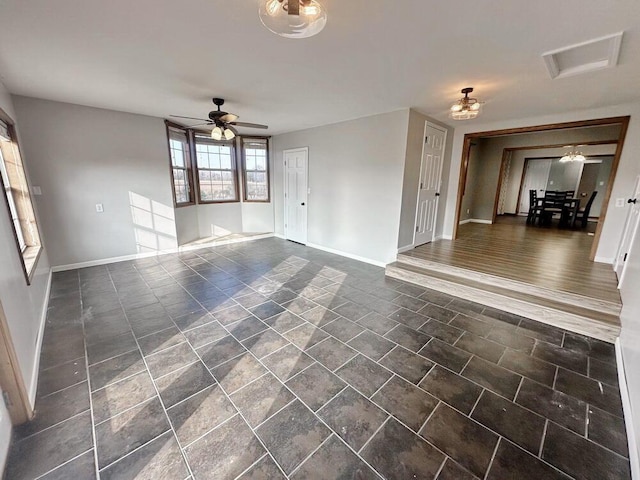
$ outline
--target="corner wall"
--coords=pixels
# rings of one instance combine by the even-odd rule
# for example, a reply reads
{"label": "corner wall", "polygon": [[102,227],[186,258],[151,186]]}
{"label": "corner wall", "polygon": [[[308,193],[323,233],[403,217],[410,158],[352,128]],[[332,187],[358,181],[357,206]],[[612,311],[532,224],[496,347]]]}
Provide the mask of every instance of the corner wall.
{"label": "corner wall", "polygon": [[359,257],[381,266],[395,259],[397,250],[409,114],[408,109],[275,136],[272,140],[274,168],[275,233],[284,236],[284,183],[283,150],[309,146],[309,172],[308,185],[311,192],[308,199],[308,244]]}
{"label": "corner wall", "polygon": [[[450,167],[453,138],[453,129],[414,110],[409,110],[409,117],[405,163],[403,179],[402,201],[398,244],[398,248],[408,247],[413,244],[416,217],[417,199],[424,142],[425,125],[426,121],[441,127],[447,131],[447,135],[442,166],[440,194],[442,199],[446,198],[448,174]],[[435,237],[442,237],[445,202],[441,201],[438,206]]]}

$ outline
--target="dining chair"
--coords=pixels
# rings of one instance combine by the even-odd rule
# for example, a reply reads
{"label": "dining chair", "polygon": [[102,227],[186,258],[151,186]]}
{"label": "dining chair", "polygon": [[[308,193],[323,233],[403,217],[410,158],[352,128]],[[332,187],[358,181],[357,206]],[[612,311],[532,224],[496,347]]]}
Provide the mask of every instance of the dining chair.
{"label": "dining chair", "polygon": [[574,216],[572,223],[572,226],[575,226],[576,221],[580,220],[581,223],[580,228],[586,228],[588,223],[589,214],[592,207],[593,202],[598,192],[597,191],[593,191],[588,201],[583,209],[579,209]]}
{"label": "dining chair", "polygon": [[526,223],[535,225],[536,219],[542,212],[542,207],[541,203],[542,199],[538,197],[537,192],[534,188],[529,191],[529,209],[527,218]]}
{"label": "dining chair", "polygon": [[566,192],[562,191],[547,191],[542,202],[542,209],[539,222],[540,225],[550,225],[554,216],[557,215],[561,217],[563,212],[563,207],[566,196]]}

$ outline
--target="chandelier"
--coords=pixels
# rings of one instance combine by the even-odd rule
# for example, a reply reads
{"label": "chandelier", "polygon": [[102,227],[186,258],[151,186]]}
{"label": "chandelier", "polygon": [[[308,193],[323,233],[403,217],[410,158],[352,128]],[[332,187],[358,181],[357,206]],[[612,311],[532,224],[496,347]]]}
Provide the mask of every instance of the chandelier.
{"label": "chandelier", "polygon": [[464,97],[450,107],[450,117],[455,120],[466,120],[476,118],[480,112],[482,103],[474,98],[470,98],[469,94],[473,92],[473,87],[468,87],[461,90],[464,95]]}
{"label": "chandelier", "polygon": [[287,38],[307,38],[315,35],[321,32],[325,26],[327,21],[327,17],[326,12],[320,3],[316,0],[261,0],[259,11],[259,16],[261,21],[266,28],[272,32]]}
{"label": "chandelier", "polygon": [[574,162],[584,162],[586,159],[582,152],[578,151],[576,147],[565,147],[571,149],[561,157],[560,161],[561,163]]}

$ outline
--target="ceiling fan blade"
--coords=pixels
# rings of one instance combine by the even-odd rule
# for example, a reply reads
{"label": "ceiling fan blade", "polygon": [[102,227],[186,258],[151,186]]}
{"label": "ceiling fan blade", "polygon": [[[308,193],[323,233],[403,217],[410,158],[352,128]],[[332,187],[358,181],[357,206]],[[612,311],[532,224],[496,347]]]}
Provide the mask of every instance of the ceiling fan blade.
{"label": "ceiling fan blade", "polygon": [[218,118],[222,121],[226,123],[229,123],[234,122],[239,118],[237,115],[229,113],[228,113]]}
{"label": "ceiling fan blade", "polygon": [[208,123],[197,124],[188,126],[187,128],[195,128],[205,126],[214,126],[214,123],[212,122],[206,122]]}
{"label": "ceiling fan blade", "polygon": [[205,122],[210,120],[199,118],[191,117],[187,116],[171,115],[170,116],[174,118],[179,118],[196,120],[205,121]]}
{"label": "ceiling fan blade", "polygon": [[230,124],[235,126],[242,127],[252,128],[261,129],[268,129],[268,126],[266,125],[252,123],[242,122],[230,122]]}

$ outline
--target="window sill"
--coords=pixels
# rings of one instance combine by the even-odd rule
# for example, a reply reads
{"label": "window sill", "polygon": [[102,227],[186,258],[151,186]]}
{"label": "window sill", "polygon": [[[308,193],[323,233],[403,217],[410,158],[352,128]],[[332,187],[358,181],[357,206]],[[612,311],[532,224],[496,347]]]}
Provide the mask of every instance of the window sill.
{"label": "window sill", "polygon": [[36,266],[42,251],[42,246],[29,246],[23,251],[21,256],[25,275],[28,285],[30,285],[34,273],[36,269]]}

